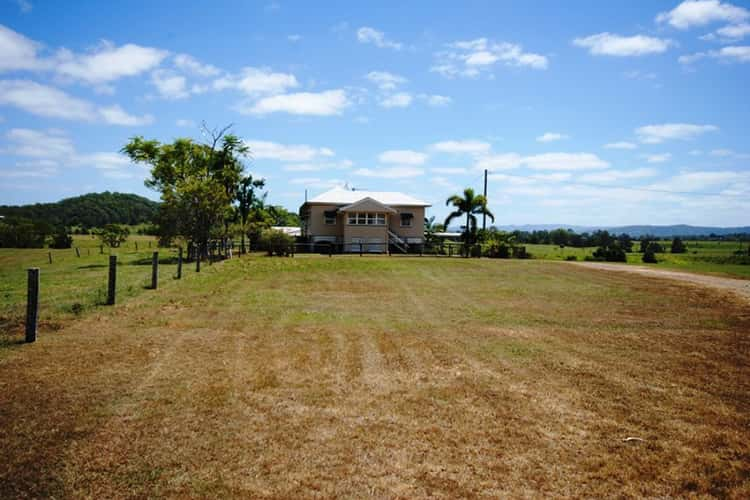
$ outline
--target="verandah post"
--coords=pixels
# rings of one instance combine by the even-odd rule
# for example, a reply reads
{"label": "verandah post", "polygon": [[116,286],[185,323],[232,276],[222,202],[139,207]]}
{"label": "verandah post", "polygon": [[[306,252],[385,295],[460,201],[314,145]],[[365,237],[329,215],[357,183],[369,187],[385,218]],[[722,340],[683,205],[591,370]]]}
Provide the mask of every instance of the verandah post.
{"label": "verandah post", "polygon": [[27,298],[27,307],[25,331],[25,341],[30,344],[36,340],[37,332],[38,315],[39,305],[39,268],[28,268]]}

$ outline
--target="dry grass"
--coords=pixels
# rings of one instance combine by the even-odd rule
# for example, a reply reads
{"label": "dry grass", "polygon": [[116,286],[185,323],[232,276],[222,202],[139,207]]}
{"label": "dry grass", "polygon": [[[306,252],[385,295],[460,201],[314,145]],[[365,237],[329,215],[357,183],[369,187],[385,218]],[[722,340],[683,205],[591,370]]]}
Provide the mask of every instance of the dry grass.
{"label": "dry grass", "polygon": [[[747,306],[713,293],[668,282],[545,262],[364,258],[319,258],[271,259],[254,257],[225,263],[157,293],[143,294],[113,309],[95,311],[55,332],[42,332],[36,345],[5,347],[0,356],[0,496],[121,497],[164,496],[341,497],[608,496],[750,496],[750,319]],[[645,441],[623,442],[630,435]]]}

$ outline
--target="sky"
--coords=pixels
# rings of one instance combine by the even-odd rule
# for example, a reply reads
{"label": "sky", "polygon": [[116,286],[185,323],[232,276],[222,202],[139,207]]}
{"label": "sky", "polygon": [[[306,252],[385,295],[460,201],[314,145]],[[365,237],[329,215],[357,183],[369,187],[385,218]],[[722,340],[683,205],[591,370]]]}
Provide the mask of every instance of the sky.
{"label": "sky", "polygon": [[445,198],[470,186],[481,193],[484,169],[488,171],[488,201],[498,224],[626,225],[639,224],[749,225],[750,203],[750,3],[714,0],[517,2],[477,1],[346,2],[238,1],[79,1],[0,0],[0,204],[45,202],[94,191],[134,192],[157,200],[159,194],[143,186],[149,169],[129,163],[118,151],[136,135],[168,143],[181,136],[202,141],[201,123],[211,128],[228,126],[251,147],[246,170],[267,180],[268,202],[296,211],[304,200],[340,184],[364,190],[401,191],[433,204],[428,213],[440,220],[448,214]]}

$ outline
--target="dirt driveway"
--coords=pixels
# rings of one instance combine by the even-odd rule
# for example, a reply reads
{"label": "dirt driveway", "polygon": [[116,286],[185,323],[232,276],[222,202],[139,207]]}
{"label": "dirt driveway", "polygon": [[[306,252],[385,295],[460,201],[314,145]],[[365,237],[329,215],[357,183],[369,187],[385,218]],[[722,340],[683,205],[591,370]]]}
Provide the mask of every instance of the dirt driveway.
{"label": "dirt driveway", "polygon": [[613,263],[591,262],[572,263],[572,264],[586,267],[611,271],[628,272],[642,275],[658,277],[691,283],[700,286],[731,292],[740,297],[746,301],[750,302],[750,280],[746,280],[699,274],[662,269],[644,266],[630,266],[622,264]]}

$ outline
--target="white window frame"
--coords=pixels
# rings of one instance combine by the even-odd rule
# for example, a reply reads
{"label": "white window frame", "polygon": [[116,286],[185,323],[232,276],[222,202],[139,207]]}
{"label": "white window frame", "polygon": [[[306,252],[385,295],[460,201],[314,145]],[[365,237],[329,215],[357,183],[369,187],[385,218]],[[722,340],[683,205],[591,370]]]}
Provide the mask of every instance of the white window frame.
{"label": "white window frame", "polygon": [[350,225],[373,226],[386,226],[386,218],[385,213],[375,212],[349,212],[347,215],[347,224]]}

